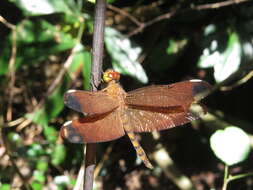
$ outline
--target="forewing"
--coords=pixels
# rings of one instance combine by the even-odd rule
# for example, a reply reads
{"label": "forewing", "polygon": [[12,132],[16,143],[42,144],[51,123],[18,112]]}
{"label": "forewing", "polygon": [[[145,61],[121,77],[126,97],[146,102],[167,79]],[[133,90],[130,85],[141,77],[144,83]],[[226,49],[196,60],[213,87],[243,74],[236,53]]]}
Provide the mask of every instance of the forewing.
{"label": "forewing", "polygon": [[115,111],[108,114],[99,115],[99,117],[87,117],[79,119],[72,120],[71,122],[66,122],[61,129],[61,136],[64,138],[68,139],[70,142],[75,143],[89,143],[104,142],[113,140],[119,138],[125,134],[119,115],[120,114],[116,111]]}
{"label": "forewing", "polygon": [[96,114],[101,114],[109,112],[115,109],[119,106],[119,104],[114,98],[110,97],[107,93],[103,91],[93,92],[77,90],[70,90],[64,94],[64,101],[67,106],[72,109],[78,112],[84,113],[89,115]]}
{"label": "forewing", "polygon": [[190,112],[173,111],[163,112],[157,112],[154,110],[142,110],[129,108],[126,110],[128,115],[131,120],[131,122],[134,132],[146,132],[157,131],[166,129],[185,124],[193,120],[198,119],[198,116]]}
{"label": "forewing", "polygon": [[210,85],[204,81],[198,80],[192,80],[188,81],[180,82],[168,85],[158,85],[150,86],[142,88],[132,91],[128,92],[124,102],[129,106],[133,106],[162,107],[182,106],[186,111],[193,102],[203,98],[205,92],[206,92],[210,89]]}

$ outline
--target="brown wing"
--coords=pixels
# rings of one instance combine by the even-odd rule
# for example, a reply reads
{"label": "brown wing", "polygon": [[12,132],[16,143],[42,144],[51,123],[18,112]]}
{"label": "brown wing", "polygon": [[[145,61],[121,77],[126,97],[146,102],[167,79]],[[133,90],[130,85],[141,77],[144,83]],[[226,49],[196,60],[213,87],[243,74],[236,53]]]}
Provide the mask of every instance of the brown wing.
{"label": "brown wing", "polygon": [[118,102],[107,94],[107,93],[102,91],[94,92],[85,91],[77,90],[70,90],[64,94],[64,101],[67,106],[72,109],[79,112],[89,114],[101,114],[106,113],[115,109],[119,106]]}
{"label": "brown wing", "polygon": [[180,82],[168,85],[158,85],[150,86],[142,88],[132,91],[128,92],[125,101],[126,104],[132,106],[138,106],[159,107],[165,107],[182,106],[186,111],[191,104],[191,103],[202,98],[201,94],[209,90],[211,85],[203,81],[199,80],[191,80],[189,81]]}
{"label": "brown wing", "polygon": [[68,139],[70,142],[75,143],[82,143],[86,142],[87,143],[104,142],[113,140],[122,137],[125,133],[119,115],[118,111],[114,111],[107,114],[100,115],[97,117],[87,117],[79,119],[76,119],[65,123],[61,129],[61,136],[64,138]]}
{"label": "brown wing", "polygon": [[198,118],[198,116],[193,114],[190,112],[173,111],[163,112],[157,112],[154,110],[143,110],[128,108],[126,112],[131,120],[132,127],[134,132],[149,132],[157,130],[162,130],[170,128],[177,126],[182,125]]}

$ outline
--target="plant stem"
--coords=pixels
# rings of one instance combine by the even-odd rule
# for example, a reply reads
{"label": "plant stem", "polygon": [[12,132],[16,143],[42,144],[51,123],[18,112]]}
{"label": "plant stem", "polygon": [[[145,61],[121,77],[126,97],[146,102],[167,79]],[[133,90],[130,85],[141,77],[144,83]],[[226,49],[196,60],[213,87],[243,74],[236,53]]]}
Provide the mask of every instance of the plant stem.
{"label": "plant stem", "polygon": [[229,182],[228,180],[229,176],[229,166],[227,165],[225,165],[224,172],[224,176],[222,190],[226,190],[227,188],[227,186]]}
{"label": "plant stem", "polygon": [[253,176],[253,172],[242,174],[234,175],[236,176],[229,175],[229,166],[227,165],[225,165],[224,174],[224,180],[222,188],[222,190],[226,190],[229,182],[231,182],[231,181],[247,177]]}
{"label": "plant stem", "polygon": [[[104,0],[96,0],[95,11],[94,31],[93,38],[93,43],[92,48],[93,46],[92,57],[92,66],[91,81],[92,91],[97,91],[97,89],[100,83],[101,79],[102,63],[103,59],[104,41],[104,35],[105,19],[106,1]],[[93,186],[93,180],[95,165],[96,155],[96,144],[92,144],[88,143],[86,146],[85,170],[84,181],[84,190],[92,190]]]}
{"label": "plant stem", "polygon": [[228,179],[229,182],[235,180],[247,177],[253,176],[253,172],[249,172],[251,173],[239,174],[234,176],[230,176]]}

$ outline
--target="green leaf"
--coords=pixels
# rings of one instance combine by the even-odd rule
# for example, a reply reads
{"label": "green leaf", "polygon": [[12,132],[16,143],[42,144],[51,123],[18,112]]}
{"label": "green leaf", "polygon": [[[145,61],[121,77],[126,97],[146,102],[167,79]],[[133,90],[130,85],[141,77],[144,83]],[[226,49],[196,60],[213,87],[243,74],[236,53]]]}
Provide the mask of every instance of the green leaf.
{"label": "green leaf", "polygon": [[10,190],[11,188],[12,187],[8,184],[0,184],[0,190]]}
{"label": "green leaf", "polygon": [[40,109],[32,113],[29,113],[25,115],[25,117],[33,121],[33,122],[38,124],[42,126],[47,126],[49,121],[46,115],[45,110],[43,107],[42,109]]}
{"label": "green leaf", "polygon": [[234,126],[229,126],[231,127],[228,127],[224,130],[218,130],[211,136],[210,141],[211,147],[217,157],[222,160],[222,161],[228,165],[231,165],[236,164],[243,161],[248,157],[250,150],[250,141],[249,137],[243,130],[239,128]]}
{"label": "green leaf", "polygon": [[58,131],[56,131],[56,129],[52,126],[44,126],[43,134],[44,134],[48,142],[49,141],[51,143],[55,143],[58,137]]}
{"label": "green leaf", "polygon": [[22,140],[19,134],[14,132],[10,132],[9,134],[8,132],[8,140],[12,143],[18,145],[20,145],[22,142]]}
{"label": "green leaf", "polygon": [[46,179],[44,172],[36,170],[33,172],[33,176],[34,180],[35,180],[41,183],[44,183]]}
{"label": "green leaf", "polygon": [[161,74],[165,72],[163,71],[178,63],[178,60],[182,54],[185,47],[188,41],[185,39],[180,39],[176,40],[172,39],[165,39],[167,40],[162,40],[156,44],[156,47],[152,49],[152,50],[149,56],[147,65],[151,71]]}
{"label": "green leaf", "polygon": [[113,69],[123,74],[129,75],[137,79],[138,80],[143,83],[147,83],[148,79],[146,74],[142,66],[138,61],[141,51],[141,47],[138,46],[125,37],[120,33],[114,29],[112,28],[107,27],[105,30],[105,41],[106,47],[112,59],[112,61]]}
{"label": "green leaf", "polygon": [[238,35],[235,33],[230,33],[229,37],[225,51],[221,52],[218,49],[219,45],[219,41],[215,40],[212,41],[210,47],[204,49],[202,55],[199,60],[198,65],[200,68],[205,68],[214,67],[214,75],[216,82],[220,82],[224,80],[230,76],[233,73],[238,70],[239,67],[241,62],[242,48],[239,39]]}
{"label": "green leaf", "polygon": [[61,12],[67,14],[71,14],[72,12],[70,8],[68,6],[68,1],[66,0],[57,1],[43,0],[10,0],[19,7],[23,12],[26,16],[33,16],[46,15],[55,13],[59,13]]}
{"label": "green leaf", "polygon": [[65,159],[66,155],[66,151],[65,147],[61,144],[57,144],[54,148],[52,155],[51,153],[52,160],[52,164],[58,166],[56,165],[60,165]]}
{"label": "green leaf", "polygon": [[38,160],[37,159],[36,165],[36,169],[39,171],[43,172],[47,171],[48,167],[48,160],[42,159]]}
{"label": "green leaf", "polygon": [[82,75],[83,73],[83,79],[84,81],[83,82],[85,91],[86,90],[90,90],[91,88],[90,80],[91,76],[91,64],[92,66],[91,57],[91,53],[86,51],[85,53],[84,51],[84,58],[83,56],[84,62],[84,66],[82,72],[83,70]]}
{"label": "green leaf", "polygon": [[38,110],[32,113],[26,114],[25,117],[30,119],[34,122],[45,127],[47,127],[49,122],[52,118],[54,118],[63,110],[64,106],[63,95],[66,90],[67,90],[69,82],[69,80],[66,76],[60,87],[56,88],[52,95],[48,97],[46,101],[45,106]]}
{"label": "green leaf", "polygon": [[33,190],[42,190],[43,186],[44,185],[36,181],[33,181],[31,185]]}
{"label": "green leaf", "polygon": [[[40,20],[33,22],[30,20],[26,20],[21,22],[17,25],[17,53],[15,63],[16,69],[19,69],[21,66],[31,64],[38,64],[43,61],[47,60],[50,55],[54,55],[61,52],[65,51],[74,47],[76,43],[76,39],[73,39],[71,35],[64,32],[55,26],[46,21]],[[3,51],[0,51],[0,75],[6,74],[8,66],[8,62],[10,58],[11,47],[12,41],[11,36],[9,36],[7,41],[0,45],[0,49],[3,49]]]}
{"label": "green leaf", "polygon": [[41,145],[37,143],[35,143],[31,145],[27,152],[27,153],[29,157],[34,157],[32,158],[37,157],[38,157],[45,154],[45,151]]}
{"label": "green leaf", "polygon": [[73,55],[73,59],[71,64],[69,68],[68,67],[68,72],[73,73],[74,73],[82,68],[84,63],[84,48],[82,44],[80,43],[79,43],[75,45]]}
{"label": "green leaf", "polygon": [[79,44],[75,46],[75,52],[73,58],[73,60],[71,66],[68,70],[68,71],[73,73],[80,69],[82,69],[82,72],[84,80],[83,85],[84,83],[84,89],[89,90],[90,88],[90,84],[91,66],[91,53],[85,50],[82,44]]}

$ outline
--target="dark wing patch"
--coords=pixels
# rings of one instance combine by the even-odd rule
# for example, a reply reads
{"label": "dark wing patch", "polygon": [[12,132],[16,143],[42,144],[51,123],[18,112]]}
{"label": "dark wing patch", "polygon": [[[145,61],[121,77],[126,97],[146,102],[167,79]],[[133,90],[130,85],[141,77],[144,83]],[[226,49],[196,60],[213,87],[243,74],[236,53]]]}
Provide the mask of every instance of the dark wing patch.
{"label": "dark wing patch", "polygon": [[61,130],[61,135],[62,137],[67,139],[71,142],[76,143],[89,143],[104,142],[113,140],[122,137],[125,133],[119,115],[118,111],[115,111],[108,113],[94,117],[88,117],[72,120],[72,122],[68,123],[69,124],[63,126]]}
{"label": "dark wing patch", "polygon": [[77,90],[70,90],[64,94],[64,101],[67,106],[75,111],[90,115],[95,114],[93,115],[100,114],[101,114],[109,112],[119,107],[119,104],[116,99],[115,99],[111,97],[105,92],[100,91],[98,92],[93,92]]}
{"label": "dark wing patch", "polygon": [[205,90],[206,90],[210,89],[210,85],[207,83],[203,81],[199,80],[190,80],[192,81],[188,81],[180,82],[168,85],[158,85],[150,86],[142,88],[132,91],[128,92],[127,95],[125,99],[125,103],[130,106],[137,106],[160,107],[168,107],[181,106],[184,110],[188,110],[189,106],[195,101],[201,99],[201,98],[196,99],[196,97],[201,91],[201,93]]}

